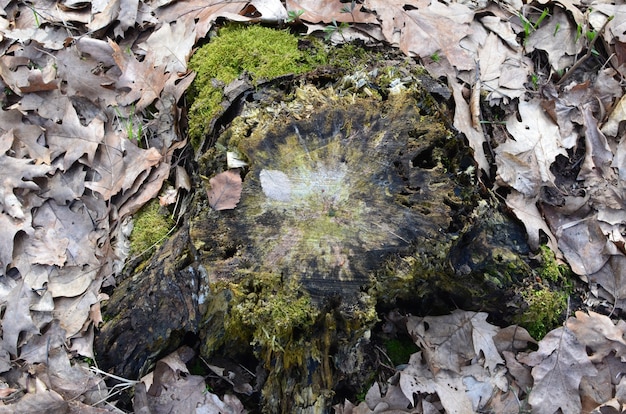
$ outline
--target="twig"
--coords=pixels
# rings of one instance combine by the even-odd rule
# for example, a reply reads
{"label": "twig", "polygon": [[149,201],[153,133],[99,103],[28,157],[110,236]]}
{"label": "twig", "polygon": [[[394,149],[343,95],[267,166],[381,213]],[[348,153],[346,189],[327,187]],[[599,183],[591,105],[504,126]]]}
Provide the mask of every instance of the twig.
{"label": "twig", "polygon": [[569,78],[573,72],[587,60],[592,54],[595,43],[610,21],[614,19],[615,15],[609,16],[600,29],[596,34],[589,44],[588,49],[585,55],[576,61],[574,65],[565,73],[557,83],[557,86],[562,84],[565,80]]}

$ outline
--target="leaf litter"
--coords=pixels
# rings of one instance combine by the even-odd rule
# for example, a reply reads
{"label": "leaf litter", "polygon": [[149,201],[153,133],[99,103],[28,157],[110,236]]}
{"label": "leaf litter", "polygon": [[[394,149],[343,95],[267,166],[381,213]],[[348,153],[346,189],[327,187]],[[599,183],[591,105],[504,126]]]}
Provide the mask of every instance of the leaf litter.
{"label": "leaf litter", "polygon": [[[102,412],[116,410],[108,401],[102,373],[89,369],[74,356],[92,357],[93,332],[99,323],[100,288],[111,284],[124,259],[124,241],[128,220],[144,203],[158,195],[174,164],[173,151],[186,143],[178,131],[179,112],[175,106],[193,79],[186,66],[195,44],[207,35],[217,18],[278,24],[294,12],[312,34],[334,21],[348,23],[347,29],[338,26],[330,41],[339,42],[355,38],[390,44],[422,62],[434,76],[447,78],[455,103],[454,126],[467,137],[483,178],[493,172],[510,208],[525,225],[532,248],[545,241],[589,285],[591,302],[604,301],[617,310],[626,307],[624,186],[626,151],[623,137],[626,114],[620,77],[625,76],[626,6],[599,1],[521,2],[443,2],[431,0],[296,1],[129,1],[102,3],[64,1],[58,5],[38,0],[28,4],[7,0],[0,16],[0,82],[4,89],[0,119],[0,166],[4,172],[0,189],[0,302],[3,310],[0,370],[13,383],[3,382],[0,411]],[[592,412],[626,405],[624,370],[624,323],[593,312],[580,312],[540,341],[538,351],[528,352],[529,335],[519,327],[498,328],[488,323],[484,314],[459,311],[447,316],[408,319],[408,328],[421,350],[386,384],[375,383],[358,406],[348,402],[336,406],[336,412],[517,412],[530,407],[533,412]],[[218,397],[202,392],[203,382],[185,372],[184,363],[159,370],[156,382],[176,392],[169,401],[172,409],[196,406],[207,412],[244,410],[235,396]],[[214,208],[236,208],[239,195],[232,171],[225,180],[213,177]],[[486,107],[507,108],[507,138],[499,144],[490,140]],[[289,200],[284,177],[272,173],[262,189],[278,199]],[[156,110],[140,137],[119,118],[142,120],[146,108]],[[138,412],[154,407],[156,395],[137,386]],[[597,68],[567,72],[588,62],[594,52],[607,58]],[[547,199],[544,189],[556,189],[557,199]]]}

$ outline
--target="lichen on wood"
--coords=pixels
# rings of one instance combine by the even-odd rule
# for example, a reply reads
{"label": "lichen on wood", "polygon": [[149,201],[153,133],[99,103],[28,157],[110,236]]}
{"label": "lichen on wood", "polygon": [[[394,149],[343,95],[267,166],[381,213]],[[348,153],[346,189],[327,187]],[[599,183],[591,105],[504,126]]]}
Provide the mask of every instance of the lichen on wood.
{"label": "lichen on wood", "polygon": [[[263,388],[267,411],[281,412],[329,402],[319,384],[333,388],[330,349],[342,341],[347,344],[365,333],[376,320],[376,300],[367,288],[392,258],[414,258],[419,251],[431,251],[434,244],[450,245],[446,232],[454,218],[451,205],[462,202],[460,185],[453,177],[455,151],[447,151],[446,145],[457,140],[432,104],[432,98],[417,82],[391,90],[387,83],[382,93],[370,96],[365,90],[355,90],[353,79],[375,77],[372,73],[356,73],[347,84],[349,90],[303,84],[285,93],[261,90],[219,138],[216,146],[200,159],[209,168],[199,174],[212,177],[217,162],[206,159],[227,151],[236,153],[249,165],[241,170],[243,187],[240,204],[232,211],[198,210],[190,224],[190,235],[196,254],[206,272],[215,303],[228,303],[222,322],[211,315],[213,309],[207,309],[207,323],[202,334],[204,355],[211,355],[228,341],[238,337],[238,343],[252,343],[259,359],[270,373]],[[308,372],[318,380],[289,381],[298,372]],[[293,403],[315,384],[310,400]]]}

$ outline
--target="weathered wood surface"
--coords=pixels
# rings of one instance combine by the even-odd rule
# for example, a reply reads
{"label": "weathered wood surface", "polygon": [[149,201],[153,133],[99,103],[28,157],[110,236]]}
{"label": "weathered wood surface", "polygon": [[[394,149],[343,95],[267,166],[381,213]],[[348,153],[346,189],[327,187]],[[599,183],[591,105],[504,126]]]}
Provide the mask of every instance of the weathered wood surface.
{"label": "weathered wood surface", "polygon": [[[243,111],[200,160],[196,178],[196,191],[186,226],[157,252],[145,269],[126,278],[116,289],[104,311],[109,317],[96,340],[100,365],[117,374],[136,379],[158,358],[176,347],[187,332],[200,337],[199,351],[208,359],[216,355],[246,360],[258,375],[249,388],[259,394],[264,412],[304,413],[328,411],[337,387],[360,389],[376,363],[370,336],[380,312],[399,307],[410,312],[437,313],[458,307],[490,311],[504,320],[516,309],[503,304],[514,302],[515,287],[529,270],[521,258],[527,253],[523,231],[488,203],[479,201],[480,192],[471,173],[471,156],[462,139],[447,128],[447,123],[429,92],[416,86],[384,99],[294,83],[280,88],[260,89],[250,96]],[[234,152],[249,164],[240,171],[244,184],[240,203],[234,210],[214,211],[208,205],[204,178],[226,170],[224,149]]]}

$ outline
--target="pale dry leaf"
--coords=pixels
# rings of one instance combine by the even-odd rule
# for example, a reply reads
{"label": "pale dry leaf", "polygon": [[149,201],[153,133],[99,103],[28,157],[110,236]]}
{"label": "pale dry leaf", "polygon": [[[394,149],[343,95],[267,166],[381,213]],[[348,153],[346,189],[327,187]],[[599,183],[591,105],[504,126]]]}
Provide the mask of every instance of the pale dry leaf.
{"label": "pale dry leaf", "polygon": [[94,345],[95,329],[93,324],[89,324],[87,331],[81,334],[77,337],[71,338],[71,345],[70,350],[74,353],[90,359],[96,360],[96,356],[94,352]]}
{"label": "pale dry leaf", "polygon": [[170,164],[162,162],[155,167],[148,172],[146,171],[139,176],[131,188],[124,192],[117,203],[119,210],[119,217],[124,218],[135,213],[146,203],[157,196],[163,185],[164,181],[168,178],[170,171]]}
{"label": "pale dry leaf", "polygon": [[78,363],[72,364],[67,353],[63,347],[49,350],[48,358],[46,362],[49,373],[48,378],[50,388],[57,392],[67,400],[73,399],[77,396],[81,396],[84,403],[91,404],[101,400],[107,396],[106,385],[103,380],[92,371],[85,366]]}
{"label": "pale dry leaf", "polygon": [[410,56],[428,57],[436,53],[444,57],[455,67],[459,70],[472,70],[475,66],[475,57],[466,49],[461,46],[461,40],[471,33],[470,24],[474,17],[473,11],[463,4],[457,3],[451,3],[447,5],[437,2],[422,3],[405,1],[367,0],[362,4],[366,9],[374,11],[378,17],[386,40],[390,43],[397,44],[404,53]]}
{"label": "pale dry leaf", "polygon": [[[90,210],[81,202],[77,202],[71,205],[59,205],[55,202],[51,200],[43,204],[33,215],[33,227],[38,227],[54,229],[55,236],[60,240],[68,240],[67,249],[67,260],[66,265],[82,267],[86,265],[92,265],[97,268],[100,263],[97,256],[98,250],[96,244],[97,240],[92,237],[95,229],[93,221],[93,216]],[[34,250],[27,247],[26,250],[27,254],[32,255],[37,254]]]}
{"label": "pale dry leaf", "polygon": [[69,404],[57,392],[50,390],[34,393],[26,393],[19,401],[14,404],[0,406],[0,414],[26,413],[30,414],[39,413],[64,414],[69,413]]}
{"label": "pale dry leaf", "polygon": [[529,402],[533,408],[533,412],[540,414],[553,414],[560,408],[564,414],[575,414],[581,412],[581,402],[579,394],[580,381],[583,376],[593,376],[598,372],[587,355],[584,345],[579,342],[573,332],[566,328],[558,328],[548,333],[539,343],[539,350],[532,353],[521,359],[521,362],[533,367],[532,372],[534,384],[529,397]]}
{"label": "pale dry leaf", "polygon": [[623,255],[612,255],[599,271],[587,276],[592,292],[597,296],[608,300],[616,306],[623,309],[626,308],[626,257]]}
{"label": "pale dry leaf", "polygon": [[167,7],[161,7],[155,10],[155,15],[161,23],[166,24],[176,21],[185,26],[194,27],[195,34],[194,41],[204,38],[218,18],[228,14],[237,14],[250,2],[247,0],[225,2],[222,0],[184,0],[174,2]]}
{"label": "pale dry leaf", "polygon": [[593,114],[590,105],[584,105],[581,109],[583,115],[585,139],[585,157],[578,175],[577,179],[583,181],[590,177],[600,177],[605,180],[610,181],[614,178],[614,173],[611,167],[613,160],[613,154],[604,135],[598,127],[598,123]]}
{"label": "pale dry leaf", "polygon": [[[36,164],[45,164],[50,165],[51,161],[51,154],[49,148],[43,145],[44,141],[44,129],[37,125],[20,124],[13,129],[14,137],[14,142],[12,148],[14,152],[13,156],[17,158],[24,158],[33,159]],[[36,94],[28,94],[30,96]]]}
{"label": "pale dry leaf", "polygon": [[[83,55],[77,47],[68,47],[58,52],[56,62],[58,66],[58,70],[57,74],[58,78],[64,81],[64,92],[69,96],[83,96],[89,99],[96,105],[109,105],[113,106],[117,105],[117,96],[119,92],[112,87],[115,83],[114,77],[106,72],[102,68],[103,62],[111,66],[112,56],[104,57],[100,55],[107,52],[112,54],[112,48],[104,43],[108,47],[98,54],[101,60]],[[52,106],[56,103],[51,99],[50,101],[44,101],[44,107]],[[50,113],[54,108],[45,108],[45,113]]]}
{"label": "pale dry leaf", "polygon": [[104,122],[98,118],[94,118],[87,126],[83,126],[72,103],[68,102],[65,109],[62,123],[60,124],[51,121],[46,124],[46,141],[51,151],[51,157],[54,159],[63,154],[62,170],[66,171],[78,160],[86,154],[87,164],[92,163],[97,150],[104,137]]}
{"label": "pale dry leaf", "polygon": [[162,67],[165,72],[185,72],[187,69],[187,62],[195,42],[194,31],[194,26],[175,22],[168,24],[163,24],[159,29],[152,33],[148,39],[139,47],[146,52],[146,59],[154,62],[154,65]]}
{"label": "pale dry leaf", "polygon": [[30,287],[21,282],[12,289],[2,320],[2,342],[4,349],[14,356],[18,356],[19,339],[25,340],[25,338],[29,338],[34,334],[38,334],[39,332],[31,317],[30,305],[35,294]]}
{"label": "pale dry leaf", "polygon": [[521,50],[513,51],[502,42],[494,33],[490,33],[485,42],[478,50],[478,55],[480,71],[480,78],[483,84],[482,89],[489,93],[487,99],[492,106],[501,101],[506,103],[512,99],[522,97],[526,92],[525,83],[526,83],[532,67],[522,54]]}
{"label": "pale dry leaf", "polygon": [[264,23],[283,24],[288,17],[288,14],[286,9],[281,0],[251,0],[251,5],[256,9],[256,13],[259,13],[261,16],[259,20]]}
{"label": "pale dry leaf", "polygon": [[517,34],[513,30],[510,22],[506,20],[506,16],[487,15],[480,18],[480,22],[491,32],[495,34],[512,50],[516,51],[520,50],[521,46],[517,40]]}
{"label": "pale dry leaf", "polygon": [[601,130],[604,134],[614,137],[618,134],[618,128],[621,122],[626,120],[626,95],[623,95],[615,105],[612,110],[607,121],[602,125]]}
{"label": "pale dry leaf", "polygon": [[482,355],[485,359],[484,366],[490,370],[488,372],[495,373],[498,365],[503,365],[504,361],[500,355],[498,350],[494,342],[494,338],[497,334],[500,328],[497,327],[487,322],[486,320],[489,315],[483,312],[481,312],[474,315],[471,320],[472,328],[472,341],[475,353],[479,356]]}
{"label": "pale dry leaf", "polygon": [[65,205],[80,198],[84,194],[85,188],[85,180],[87,173],[86,167],[76,162],[69,170],[62,173],[57,173],[45,181],[40,185],[41,189],[38,195],[45,199],[52,199],[59,205]]}
{"label": "pale dry leaf", "polygon": [[2,179],[0,179],[0,205],[5,213],[15,219],[22,220],[29,214],[23,210],[22,200],[18,198],[14,191],[19,188],[33,190],[37,190],[39,186],[32,180],[37,177],[43,177],[53,169],[49,166],[45,165],[35,165],[31,159],[21,159],[13,158],[5,153],[10,150],[13,143],[14,136],[12,131],[8,131],[0,136],[0,170],[4,172]]}
{"label": "pale dry leaf", "polygon": [[499,329],[493,339],[496,346],[499,352],[508,351],[513,351],[515,352],[527,349],[529,343],[537,344],[536,342],[525,328],[515,325],[511,325],[507,327]]}
{"label": "pale dry leaf", "polygon": [[462,84],[458,81],[456,77],[448,76],[448,85],[452,88],[455,104],[454,123],[454,127],[464,134],[468,140],[470,148],[472,149],[474,158],[480,169],[486,172],[490,171],[490,164],[486,156],[483,146],[486,141],[482,129],[475,129],[472,123],[470,109],[469,105],[463,96],[462,88]]}
{"label": "pale dry leaf", "polygon": [[240,200],[242,188],[242,182],[240,174],[238,170],[228,170],[217,175],[209,180],[211,188],[207,192],[210,206],[217,211],[221,210],[234,209]]}
{"label": "pale dry leaf", "polygon": [[615,325],[609,317],[590,311],[586,313],[578,310],[573,317],[568,318],[566,325],[576,336],[580,343],[591,349],[592,353],[587,352],[592,362],[600,362],[613,351],[617,357],[621,357],[626,355],[625,324]]}
{"label": "pale dry leaf", "polygon": [[[355,9],[351,9],[351,3],[342,3],[332,0],[286,0],[286,10],[295,12],[304,11],[299,17],[301,20],[312,23],[321,23],[330,24],[334,21],[339,23],[343,22],[350,23],[359,23],[378,24],[376,14],[362,11],[363,5],[356,3]],[[351,12],[346,11],[351,10]]]}
{"label": "pale dry leaf", "polygon": [[77,297],[59,297],[54,300],[55,308],[52,315],[60,322],[61,326],[66,332],[66,337],[70,338],[79,333],[82,329],[85,322],[88,318],[91,305],[98,301],[95,293],[88,288],[84,294]]}
{"label": "pale dry leaf", "polygon": [[440,370],[435,374],[428,368],[428,364],[422,362],[422,357],[420,352],[412,355],[408,365],[400,374],[399,384],[406,398],[414,403],[414,394],[419,393],[437,394],[446,412],[460,414],[472,414],[476,412],[473,406],[472,401],[466,391],[462,376],[455,372],[444,369]]}
{"label": "pale dry leaf", "polygon": [[503,351],[502,354],[506,362],[506,368],[508,372],[514,379],[520,390],[524,390],[531,389],[533,384],[533,379],[531,373],[531,369],[527,366],[522,364],[516,359],[516,355],[512,352],[508,351]]}
{"label": "pale dry leaf", "polygon": [[55,348],[62,347],[65,343],[66,337],[65,332],[60,326],[58,321],[54,321],[39,335],[33,336],[21,349],[20,358],[31,364],[40,363],[47,363],[50,350]]}
{"label": "pale dry leaf", "polygon": [[607,23],[604,33],[602,33],[603,38],[607,44],[612,44],[617,38],[621,42],[626,42],[626,5],[619,3],[614,3],[597,0],[590,3],[591,10],[588,17],[589,23],[594,30],[599,30],[604,24],[609,17],[613,16],[613,19]]}
{"label": "pale dry leaf", "polygon": [[292,188],[290,179],[284,172],[277,170],[267,170],[263,169],[260,173],[259,176],[263,193],[270,199],[283,202],[289,202],[291,198]]}
{"label": "pale dry leaf", "polygon": [[565,217],[557,221],[556,216],[559,212],[553,212],[553,209],[546,208],[546,218],[550,220],[551,226],[555,229],[555,233],[558,238],[558,246],[572,269],[577,275],[591,275],[601,270],[610,258],[610,254],[605,251],[608,241],[597,220],[594,216],[587,217],[580,219],[573,217],[569,218]]}
{"label": "pale dry leaf", "polygon": [[525,196],[520,192],[514,190],[507,195],[506,202],[507,205],[524,225],[528,236],[528,243],[532,249],[538,249],[540,244],[540,231],[549,237],[547,244],[550,248],[557,256],[557,258],[562,257],[557,244],[557,240],[543,218],[543,216],[537,207],[535,198],[529,198]]}
{"label": "pale dry leaf", "polygon": [[14,239],[17,233],[23,230],[27,227],[31,232],[31,221],[32,217],[29,213],[28,219],[18,220],[13,218],[8,214],[4,213],[0,213],[0,276],[4,276],[8,265],[13,261]]}
{"label": "pale dry leaf", "polygon": [[105,136],[103,145],[90,166],[98,172],[97,180],[85,182],[86,187],[101,194],[105,200],[109,200],[114,196],[130,189],[140,177],[148,172],[164,158],[155,148],[143,149],[117,132],[108,131]]}
{"label": "pale dry leaf", "polygon": [[507,118],[507,129],[513,138],[498,146],[495,151],[497,168],[506,168],[498,158],[504,154],[522,159],[525,163],[535,167],[520,176],[516,175],[512,178],[509,173],[503,178],[510,186],[527,195],[532,195],[522,191],[529,184],[519,185],[517,180],[534,181],[534,171],[538,170],[540,180],[539,184],[554,184],[554,174],[549,170],[558,155],[568,156],[562,145],[558,127],[543,111],[538,100],[521,101],[518,106],[520,122],[515,114]]}
{"label": "pale dry leaf", "polygon": [[109,44],[114,51],[113,56],[118,67],[122,72],[121,76],[117,79],[116,86],[120,91],[124,91],[117,99],[120,104],[124,106],[129,106],[134,103],[136,111],[141,111],[154,102],[160,95],[167,81],[173,74],[165,72],[164,67],[155,65],[152,60],[146,59],[140,62],[131,54],[125,53],[116,42],[109,40]]}
{"label": "pale dry leaf", "polygon": [[498,328],[486,322],[487,314],[482,312],[468,312],[456,309],[452,314],[443,316],[419,318],[415,317],[409,317],[407,323],[407,329],[417,344],[422,350],[431,370],[435,375],[441,369],[459,373],[468,362],[477,356],[483,355],[485,359],[485,364],[493,373],[497,365],[505,364],[493,341]]}
{"label": "pale dry leaf", "polygon": [[526,51],[529,53],[537,49],[543,50],[547,53],[549,63],[556,72],[564,69],[573,64],[576,56],[582,52],[585,36],[577,36],[577,24],[572,21],[568,14],[559,7],[555,7],[551,17],[545,19],[538,29],[532,31],[525,44]]}

